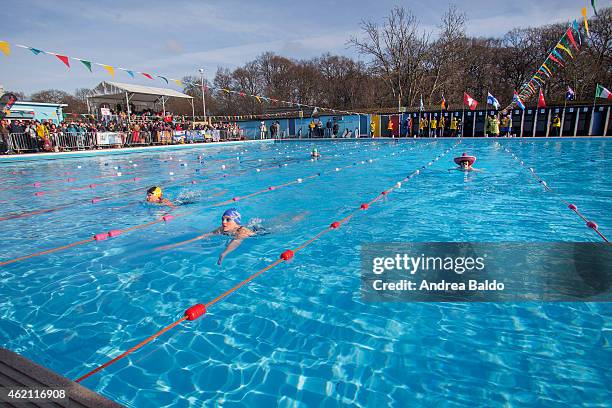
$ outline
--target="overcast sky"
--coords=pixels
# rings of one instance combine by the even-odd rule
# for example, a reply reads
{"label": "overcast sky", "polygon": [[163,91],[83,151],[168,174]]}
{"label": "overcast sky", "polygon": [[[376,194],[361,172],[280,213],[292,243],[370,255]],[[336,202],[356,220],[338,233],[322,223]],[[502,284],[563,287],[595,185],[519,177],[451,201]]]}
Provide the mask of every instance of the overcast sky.
{"label": "overcast sky", "polygon": [[[87,2],[83,1],[11,0],[3,4],[0,40],[16,43],[111,65],[177,78],[187,75],[197,75],[198,68],[205,67],[207,78],[212,79],[218,66],[234,68],[267,51],[294,58],[310,58],[326,52],[358,57],[346,44],[347,39],[359,33],[359,23],[363,18],[381,22],[394,5],[401,5],[412,10],[420,20],[424,29],[434,30],[440,17],[449,5],[447,1],[329,0],[312,0],[307,2],[255,0],[235,1],[178,0],[170,1],[150,0],[143,2],[106,0]],[[457,0],[455,4],[468,15],[468,34],[476,36],[500,36],[513,27],[534,26],[580,18],[580,8],[591,2],[572,0],[519,0],[503,1]],[[70,71],[52,55],[33,55],[29,50],[12,47],[11,56],[0,55],[0,82],[6,90],[22,91],[28,94],[41,89],[56,88],[71,92],[80,87],[91,87],[111,77],[100,67],[94,67],[93,75],[77,61],[72,61]],[[162,80],[132,79],[124,72],[118,71],[114,81],[166,86]],[[598,7],[609,6],[612,0],[598,0]]]}

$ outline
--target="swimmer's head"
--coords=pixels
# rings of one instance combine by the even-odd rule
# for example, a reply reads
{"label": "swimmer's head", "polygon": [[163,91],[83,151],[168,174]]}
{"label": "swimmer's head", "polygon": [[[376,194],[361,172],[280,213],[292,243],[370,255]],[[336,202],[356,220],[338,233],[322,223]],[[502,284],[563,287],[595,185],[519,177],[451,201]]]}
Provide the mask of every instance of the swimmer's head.
{"label": "swimmer's head", "polygon": [[234,208],[232,208],[225,211],[222,216],[222,224],[225,228],[225,226],[231,227],[231,222],[235,223],[238,225],[242,224],[241,223],[241,216],[239,212]]}
{"label": "swimmer's head", "polygon": [[162,191],[160,187],[156,186],[152,187],[147,190],[147,200],[149,201],[153,201],[161,199],[162,195]]}
{"label": "swimmer's head", "polygon": [[460,167],[463,169],[467,169],[471,166],[470,165],[469,161],[465,160],[466,161],[461,161],[460,163]]}

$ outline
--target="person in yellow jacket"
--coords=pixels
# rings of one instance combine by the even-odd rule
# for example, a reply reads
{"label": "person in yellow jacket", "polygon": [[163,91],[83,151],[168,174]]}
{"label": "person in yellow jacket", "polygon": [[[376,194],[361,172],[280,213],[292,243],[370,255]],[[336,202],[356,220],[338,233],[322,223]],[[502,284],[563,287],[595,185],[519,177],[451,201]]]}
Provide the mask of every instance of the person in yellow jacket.
{"label": "person in yellow jacket", "polygon": [[458,125],[458,121],[456,116],[451,117],[450,125],[449,130],[450,128],[450,137],[456,137],[457,133]]}
{"label": "person in yellow jacket", "polygon": [[389,136],[393,138],[394,136],[393,131],[394,125],[393,127],[393,123],[390,119],[388,123],[387,129],[389,132]]}
{"label": "person in yellow jacket", "polygon": [[311,137],[314,135],[314,131],[316,124],[315,126],[314,120],[310,120],[312,121],[309,124],[309,137]]}
{"label": "person in yellow jacket", "polygon": [[444,117],[441,117],[439,121],[438,122],[438,135],[439,137],[443,137],[444,135],[445,122],[446,122]]}
{"label": "person in yellow jacket", "polygon": [[371,137],[375,137],[376,123],[372,120],[370,124],[370,129]]}
{"label": "person in yellow jacket", "polygon": [[429,128],[428,127],[428,122],[426,117],[424,116],[420,119],[419,124],[419,136],[424,136],[425,129]]}
{"label": "person in yellow jacket", "polygon": [[552,121],[553,132],[553,136],[560,136],[561,119],[560,118],[558,114],[555,114]]}
{"label": "person in yellow jacket", "polygon": [[500,122],[498,117],[496,116],[491,116],[489,128],[490,132],[491,135],[495,137],[499,137],[500,131]]}
{"label": "person in yellow jacket", "polygon": [[433,133],[433,137],[437,137],[436,136],[437,120],[435,116],[431,118],[430,122],[430,126],[429,137],[431,137]]}

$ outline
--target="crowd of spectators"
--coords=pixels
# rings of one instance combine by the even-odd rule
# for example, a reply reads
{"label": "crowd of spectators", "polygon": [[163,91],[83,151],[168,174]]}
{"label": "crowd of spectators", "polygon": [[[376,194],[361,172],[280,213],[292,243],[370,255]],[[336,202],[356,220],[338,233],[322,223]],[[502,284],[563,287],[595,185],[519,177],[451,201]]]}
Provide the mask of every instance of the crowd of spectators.
{"label": "crowd of spectators", "polygon": [[[183,131],[199,131],[203,133],[222,129],[224,138],[238,140],[242,138],[242,132],[238,123],[226,123],[192,122],[187,117],[170,115],[158,116],[148,111],[131,115],[128,121],[127,115],[104,116],[97,120],[89,115],[67,115],[64,121],[58,124],[51,120],[1,120],[0,125],[0,153],[11,153],[21,150],[46,151],[57,151],[65,149],[63,141],[72,142],[71,138],[78,138],[81,144],[86,135],[93,142],[97,133],[102,132],[117,132],[121,134],[122,145],[185,143],[184,137],[177,140],[174,136]],[[17,148],[17,143],[21,149]]]}

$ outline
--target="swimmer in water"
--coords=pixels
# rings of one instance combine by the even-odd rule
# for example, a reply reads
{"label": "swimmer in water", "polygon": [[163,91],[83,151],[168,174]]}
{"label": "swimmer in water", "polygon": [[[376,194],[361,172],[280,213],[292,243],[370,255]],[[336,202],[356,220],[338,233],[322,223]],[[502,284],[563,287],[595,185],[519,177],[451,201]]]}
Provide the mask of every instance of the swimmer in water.
{"label": "swimmer in water", "polygon": [[173,208],[176,206],[172,202],[165,198],[163,198],[163,193],[161,187],[155,186],[148,189],[147,192],[146,201],[150,203],[159,204]]}
{"label": "swimmer in water", "polygon": [[221,226],[210,232],[203,234],[191,239],[159,248],[160,249],[168,249],[189,243],[216,235],[225,235],[233,238],[218,258],[217,264],[220,265],[226,256],[240,246],[244,239],[255,235],[255,231],[241,225],[241,215],[234,207],[224,212],[221,218]]}
{"label": "swimmer in water", "polygon": [[479,172],[483,171],[472,167],[474,162],[476,161],[476,157],[467,155],[468,154],[464,152],[461,157],[455,157],[454,160],[458,167],[453,168],[448,171],[454,170],[466,172]]}
{"label": "swimmer in water", "polygon": [[316,147],[314,148],[313,149],[311,153],[311,157],[314,158],[319,158],[321,156]]}

